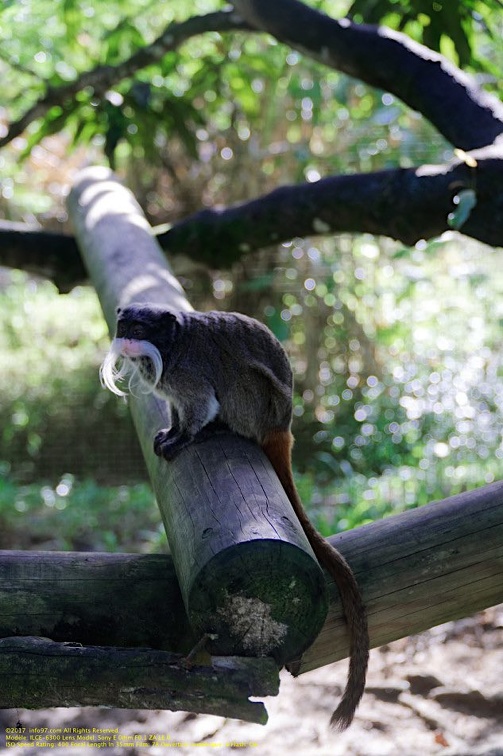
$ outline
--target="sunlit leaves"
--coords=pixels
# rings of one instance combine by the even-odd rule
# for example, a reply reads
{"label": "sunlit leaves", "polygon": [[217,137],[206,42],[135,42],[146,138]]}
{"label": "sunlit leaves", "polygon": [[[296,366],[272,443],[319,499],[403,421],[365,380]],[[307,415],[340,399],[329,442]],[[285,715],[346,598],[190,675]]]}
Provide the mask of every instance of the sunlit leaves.
{"label": "sunlit leaves", "polygon": [[459,3],[448,0],[416,0],[412,3],[408,0],[353,0],[349,10],[349,15],[359,22],[385,25],[404,32],[428,47],[449,57],[462,67],[470,66],[481,71],[488,63],[481,60],[476,47],[476,32],[481,29],[497,38],[502,31],[498,27],[498,20],[501,16],[501,3],[497,0],[484,1],[480,0],[463,0]]}
{"label": "sunlit leaves", "polygon": [[[321,483],[335,474],[326,460],[346,461],[354,473],[374,471],[380,475],[385,467],[407,464],[419,468],[410,485],[410,500],[416,502],[420,476],[433,496],[441,489],[444,496],[464,485],[475,484],[477,459],[482,483],[491,481],[503,456],[503,396],[497,376],[503,372],[499,319],[503,282],[492,255],[471,242],[460,247],[448,234],[447,238],[391,254],[393,245],[371,239],[339,239],[336,246],[329,241],[285,243],[281,281],[283,309],[274,313],[290,328],[289,341],[299,395],[295,405],[295,433],[303,444],[304,434],[312,433],[314,442],[306,469]],[[297,456],[296,464],[304,471],[305,455]]]}
{"label": "sunlit leaves", "polygon": [[[120,143],[141,151],[141,139],[148,134],[153,145],[158,134],[179,138],[190,156],[195,157],[197,125],[209,125],[208,136],[234,127],[244,140],[256,130],[269,157],[262,166],[265,175],[272,175],[282,158],[281,138],[296,149],[290,166],[292,178],[300,180],[335,170],[343,151],[351,169],[353,145],[359,134],[349,127],[349,109],[352,123],[376,118],[376,126],[385,127],[372,146],[357,151],[358,170],[372,169],[374,156],[394,148],[385,135],[391,117],[399,130],[400,110],[395,107],[379,107],[379,95],[326,69],[320,76],[320,66],[279,44],[260,36],[205,34],[190,41],[176,54],[170,53],[129,79],[115,82],[114,87],[125,99],[141,83],[156,92],[156,103],[107,104],[103,94],[93,96],[93,92],[80,92],[60,104],[63,110],[58,120],[52,112],[31,132],[29,147],[59,129],[68,128],[81,144],[96,138],[111,160]],[[3,13],[6,24],[0,39],[0,57],[4,62],[4,91],[11,104],[6,115],[11,121],[43,95],[46,84],[55,87],[100,64],[116,65],[147,45],[164,29],[168,18],[181,18],[210,9],[210,3],[194,3],[188,11],[185,3],[171,3],[160,12],[156,4],[147,0],[131,0],[98,5],[64,0],[48,5],[38,0],[30,0]],[[323,170],[314,162],[306,172],[310,153],[325,161]],[[20,87],[19,68],[32,78]],[[286,123],[286,134],[277,133],[279,122]],[[147,140],[144,144],[145,154],[153,153]],[[326,147],[337,139],[337,150]]]}

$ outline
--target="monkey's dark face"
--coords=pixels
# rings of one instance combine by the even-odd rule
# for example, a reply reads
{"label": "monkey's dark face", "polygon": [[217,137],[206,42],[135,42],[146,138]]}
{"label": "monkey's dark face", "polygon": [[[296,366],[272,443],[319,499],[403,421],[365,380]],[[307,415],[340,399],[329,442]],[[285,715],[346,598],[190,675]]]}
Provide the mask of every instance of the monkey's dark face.
{"label": "monkey's dark face", "polygon": [[[163,368],[162,351],[168,348],[172,340],[177,316],[166,310],[158,307],[134,304],[117,311],[118,317],[116,334],[109,351],[100,369],[101,384],[120,396],[126,393],[117,387],[117,383],[123,378],[129,375],[129,389],[131,389],[133,380],[137,377],[143,385],[143,391],[153,391],[161,377]],[[119,370],[115,367],[120,358],[124,360]]]}
{"label": "monkey's dark face", "polygon": [[117,309],[118,318],[117,323],[116,338],[120,338],[130,341],[148,341],[159,349],[164,348],[171,340],[176,318],[174,314],[162,308],[149,305],[133,304],[126,307]]}

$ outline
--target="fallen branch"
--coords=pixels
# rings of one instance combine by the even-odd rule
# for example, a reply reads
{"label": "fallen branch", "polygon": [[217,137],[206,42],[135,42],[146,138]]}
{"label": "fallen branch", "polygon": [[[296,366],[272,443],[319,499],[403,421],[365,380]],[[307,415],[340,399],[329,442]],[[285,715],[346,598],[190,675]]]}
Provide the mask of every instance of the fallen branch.
{"label": "fallen branch", "polygon": [[277,695],[279,688],[278,667],[272,659],[264,658],[259,659],[231,657],[211,658],[207,665],[194,665],[185,661],[183,657],[163,651],[106,647],[86,647],[76,644],[56,643],[46,638],[34,637],[12,637],[0,640],[0,677],[4,682],[0,689],[0,708],[20,708],[35,709],[56,706],[108,706],[116,708],[180,710],[219,715],[262,724],[267,723],[267,713],[262,703],[248,701],[249,696]]}

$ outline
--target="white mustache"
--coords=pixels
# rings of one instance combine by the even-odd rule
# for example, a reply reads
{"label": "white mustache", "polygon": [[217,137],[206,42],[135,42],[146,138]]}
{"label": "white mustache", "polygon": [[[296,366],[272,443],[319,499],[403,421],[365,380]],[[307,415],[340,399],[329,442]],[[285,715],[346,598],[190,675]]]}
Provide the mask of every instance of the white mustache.
{"label": "white mustache", "polygon": [[[118,387],[117,383],[129,376],[127,388],[130,393],[134,393],[133,388],[138,382],[143,385],[142,393],[152,393],[161,377],[163,366],[161,354],[157,348],[148,341],[144,340],[121,338],[114,338],[107,354],[99,370],[101,385],[119,396],[126,396],[127,392]],[[153,382],[147,381],[141,372],[139,364],[132,360],[139,357],[147,357],[152,361],[155,373]],[[123,362],[118,369],[117,366],[119,361]]]}

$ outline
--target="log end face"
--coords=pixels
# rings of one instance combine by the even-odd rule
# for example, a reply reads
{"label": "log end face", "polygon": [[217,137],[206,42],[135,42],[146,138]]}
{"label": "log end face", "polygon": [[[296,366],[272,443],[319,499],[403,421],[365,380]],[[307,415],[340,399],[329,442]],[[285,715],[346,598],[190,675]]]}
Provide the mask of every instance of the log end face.
{"label": "log end face", "polygon": [[261,657],[272,656],[280,666],[300,654],[314,642],[322,627],[328,611],[328,596],[324,574],[312,556],[296,546],[277,540],[258,540],[230,548],[220,553],[199,572],[188,598],[189,619],[196,635],[208,633],[215,637],[211,644],[211,652],[217,654]]}

